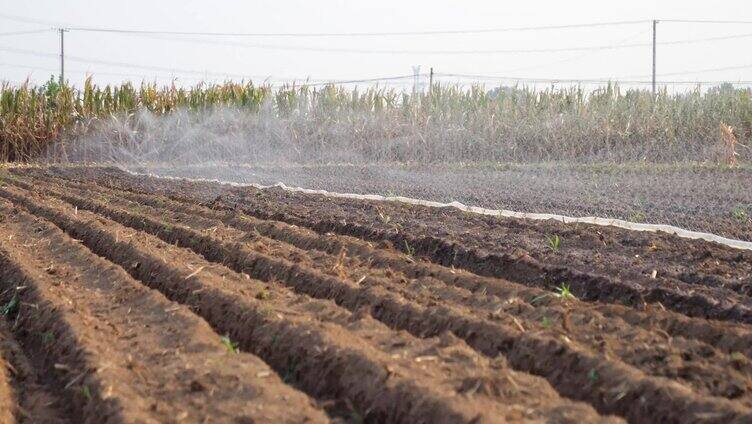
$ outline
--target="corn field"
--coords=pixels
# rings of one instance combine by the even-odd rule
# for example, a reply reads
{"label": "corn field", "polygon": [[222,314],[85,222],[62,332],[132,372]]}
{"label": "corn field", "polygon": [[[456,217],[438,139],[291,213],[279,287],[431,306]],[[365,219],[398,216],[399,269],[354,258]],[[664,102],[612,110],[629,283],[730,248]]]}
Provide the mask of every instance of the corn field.
{"label": "corn field", "polygon": [[[428,92],[412,94],[392,89],[373,87],[362,89],[331,86],[286,86],[278,89],[246,83],[200,84],[189,88],[142,83],[139,87],[129,82],[117,86],[97,86],[88,78],[82,88],[59,84],[53,79],[41,86],[3,84],[0,88],[0,161],[33,161],[52,146],[58,147],[95,131],[113,120],[127,123],[141,112],[160,117],[180,112],[195,117],[226,109],[250,118],[262,116],[278,123],[277,130],[267,137],[269,146],[284,145],[302,152],[314,152],[321,149],[350,149],[374,160],[421,161],[585,160],[600,159],[653,161],[718,161],[719,156],[728,155],[728,144],[723,145],[719,125],[731,126],[737,142],[734,153],[741,162],[752,159],[749,143],[752,132],[752,89],[723,86],[706,90],[696,89],[680,93],[659,92],[655,98],[646,90],[625,90],[614,84],[592,91],[577,87],[538,90],[522,87],[502,87],[495,89],[479,86],[464,88],[456,85],[436,84]],[[248,131],[259,130],[258,124]]]}

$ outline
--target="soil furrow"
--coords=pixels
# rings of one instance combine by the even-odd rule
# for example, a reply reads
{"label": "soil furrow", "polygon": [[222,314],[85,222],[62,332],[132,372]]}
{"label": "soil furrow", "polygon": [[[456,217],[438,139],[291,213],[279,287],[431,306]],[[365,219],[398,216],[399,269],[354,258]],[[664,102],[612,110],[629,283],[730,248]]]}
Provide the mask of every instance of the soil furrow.
{"label": "soil furrow", "polygon": [[523,250],[518,249],[510,253],[495,253],[474,249],[434,236],[414,236],[408,232],[382,230],[352,222],[294,217],[283,212],[271,212],[246,206],[239,206],[242,202],[212,202],[213,207],[233,209],[239,208],[245,213],[263,219],[278,220],[309,228],[321,233],[334,233],[377,242],[388,241],[395,246],[408,246],[416,255],[441,265],[465,269],[479,275],[506,279],[530,286],[552,291],[564,284],[568,284],[573,293],[582,300],[614,303],[641,308],[647,303],[659,303],[665,307],[689,316],[752,323],[752,309],[738,299],[717,298],[698,293],[691,288],[674,289],[669,286],[644,286],[636,280],[621,280],[616,277],[587,273],[568,266],[554,265],[538,261]]}
{"label": "soil furrow", "polygon": [[[28,349],[43,352],[44,371],[55,380],[55,389],[66,399],[73,422],[171,422],[185,420],[194,422],[243,420],[289,422],[327,422],[326,415],[313,407],[309,399],[281,382],[262,361],[250,355],[231,353],[209,326],[184,307],[177,306],[159,294],[138,284],[120,268],[96,256],[52,225],[45,221],[4,205],[0,238],[3,281],[24,289],[6,293],[3,300],[18,299],[18,323],[13,332]],[[292,412],[287,405],[291,400],[300,407]],[[270,373],[264,380],[259,378],[258,373]]]}
{"label": "soil furrow", "polygon": [[[353,317],[331,304],[307,301],[297,309],[290,306],[290,296],[276,289],[272,295],[253,290],[242,277],[201,267],[190,277],[170,266],[178,251],[161,242],[152,244],[151,255],[143,243],[148,237],[114,225],[107,229],[102,218],[90,217],[87,212],[41,205],[42,201],[27,202],[24,196],[9,189],[1,189],[1,193],[53,221],[97,252],[124,266],[130,272],[174,298],[196,307],[197,312],[225,330],[243,346],[257,350],[259,355],[295,375],[313,391],[331,394],[354,403],[358,414],[370,421],[423,422],[463,422],[478,419],[495,421],[516,420],[544,420],[552,422],[601,421],[589,407],[562,399],[541,379],[506,370],[501,359],[491,361],[475,354],[461,342],[450,339],[426,341],[395,333],[365,316]],[[367,338],[381,340],[380,344],[393,346],[390,355],[375,349],[358,336],[361,331]],[[312,310],[328,317],[329,323],[311,324]],[[199,257],[192,254],[191,262],[200,261]],[[438,368],[439,372],[430,372],[423,368]]]}
{"label": "soil furrow", "polygon": [[[326,251],[337,256],[294,251],[285,255],[286,245],[261,237],[254,238],[253,244],[263,244],[265,249],[334,276],[340,277],[370,275],[362,283],[366,285],[378,285],[424,305],[439,303],[464,306],[463,314],[503,320],[510,326],[520,324],[513,317],[518,317],[527,330],[560,333],[592,351],[614,356],[649,374],[680,380],[690,385],[700,393],[740,400],[748,407],[752,402],[751,366],[748,359],[732,351],[733,357],[724,355],[705,344],[635,328],[617,318],[606,319],[598,312],[572,299],[562,302],[542,291],[487,278],[471,278],[462,272],[424,264],[407,256],[375,249],[365,243],[343,236],[321,236],[308,230],[227,212],[222,212],[124,192],[109,192],[86,187],[84,191],[108,203],[159,219],[169,209],[169,221],[182,223],[203,231],[211,230],[214,237],[242,242],[245,235],[234,228],[283,240],[301,249]],[[502,290],[473,294],[464,288],[480,285]],[[449,280],[450,288],[437,281],[433,276]],[[225,229],[217,227],[218,221],[235,226]],[[412,284],[396,283],[390,281],[410,281],[417,278]],[[488,294],[500,295],[503,299],[496,299]],[[534,306],[524,300],[533,299]],[[351,256],[361,256],[359,261]]]}
{"label": "soil furrow", "polygon": [[11,376],[15,368],[12,364],[11,359],[11,349],[12,343],[10,334],[5,327],[5,323],[0,318],[0,424],[10,424],[20,420],[20,412],[19,397],[11,382]]}
{"label": "soil furrow", "polygon": [[[346,236],[322,235],[307,229],[274,221],[262,220],[233,211],[209,209],[195,204],[181,202],[162,197],[150,196],[114,189],[108,189],[87,183],[65,182],[69,189],[71,184],[87,193],[98,193],[99,199],[122,205],[127,202],[137,202],[144,205],[196,217],[219,221],[228,226],[250,232],[255,232],[265,237],[284,242],[304,250],[317,250],[338,256],[344,249],[348,257],[353,256],[367,262],[369,267],[401,272],[406,278],[415,279],[436,278],[444,282],[473,292],[498,296],[503,299],[517,299],[522,302],[531,299],[541,299],[548,294],[543,291],[503,280],[468,274],[464,270],[449,269],[412,258],[400,252],[389,249],[376,249],[369,243]],[[749,357],[752,352],[752,331],[742,325],[720,322],[711,323],[705,320],[691,318],[653,307],[648,311],[639,311],[616,305],[599,305],[585,308],[575,302],[587,321],[603,329],[604,316],[642,327],[649,331],[660,329],[672,337],[695,339],[710,344],[728,354],[742,353]],[[59,184],[61,179],[51,180]],[[607,334],[612,332],[604,330],[600,332]]]}
{"label": "soil furrow", "polygon": [[[195,182],[158,180],[126,175],[120,171],[104,172],[110,180],[102,183],[112,187],[116,181],[145,193],[163,192],[177,198],[197,197],[206,202],[213,192],[221,194],[210,203],[216,208],[239,208],[248,214],[259,218],[283,221],[312,229],[322,234],[331,232],[377,242],[388,241],[397,247],[409,246],[417,254],[441,265],[463,268],[480,275],[502,278],[551,291],[563,284],[568,284],[575,295],[584,300],[602,301],[643,308],[646,302],[659,303],[665,307],[690,316],[752,323],[752,310],[749,299],[730,290],[687,284],[675,278],[664,278],[662,273],[655,279],[640,275],[620,276],[624,266],[604,269],[583,263],[575,255],[541,256],[540,252],[519,248],[523,244],[511,245],[498,238],[492,246],[461,234],[434,235],[427,226],[415,227],[408,222],[419,217],[429,222],[441,217],[456,226],[457,215],[476,223],[482,228],[506,228],[500,222],[512,227],[530,225],[522,221],[478,216],[452,211],[406,205],[394,205],[387,203],[359,202],[356,209],[346,201],[318,196],[308,196],[276,190],[261,191],[251,188],[233,188]],[[614,229],[594,228],[594,243],[612,243],[620,237],[613,235],[604,242],[598,238],[618,231]],[[651,239],[665,248],[671,236],[652,234]],[[713,245],[695,241],[676,240],[683,244],[709,246]],[[638,260],[632,255],[610,262],[619,263]],[[734,264],[745,264],[743,252],[739,263],[736,256],[728,260]],[[599,272],[584,272],[579,269],[599,269]],[[601,259],[597,262],[607,267],[609,262]],[[569,226],[560,232],[575,231]],[[446,229],[446,223],[436,223]],[[300,208],[290,206],[291,201]]]}
{"label": "soil furrow", "polygon": [[[99,203],[61,193],[63,198],[83,209],[90,209],[130,226],[152,233],[169,242],[179,242],[203,254],[209,259],[226,263],[237,269],[267,280],[278,278],[314,296],[339,298],[340,302],[350,306],[370,304],[374,315],[393,326],[407,329],[417,334],[429,334],[444,330],[451,330],[479,350],[490,355],[505,353],[514,367],[545,376],[564,394],[574,397],[584,397],[604,412],[618,412],[636,421],[648,417],[670,421],[683,421],[676,414],[690,414],[696,418],[732,419],[741,417],[749,411],[737,404],[715,398],[703,399],[680,385],[666,381],[647,377],[633,369],[588,353],[556,338],[523,332],[507,326],[455,315],[451,308],[423,308],[400,300],[392,293],[354,287],[336,279],[285,261],[251,251],[236,243],[224,243],[183,226],[162,223],[146,217],[107,207]],[[599,378],[592,378],[594,369]],[[312,290],[311,281],[317,282]],[[301,277],[308,281],[302,285]]]}
{"label": "soil furrow", "polygon": [[[0,400],[0,423],[27,423],[58,424],[71,422],[63,411],[63,404],[60,398],[55,396],[52,389],[46,386],[50,383],[49,378],[43,378],[45,374],[34,366],[32,359],[28,357],[14,337],[5,319],[0,318],[0,357],[4,359],[6,365],[0,369],[0,374],[4,374],[6,381],[5,387],[0,391],[8,394]],[[15,318],[19,315],[14,312],[5,315]],[[28,352],[35,356],[40,356],[35,352]]]}
{"label": "soil furrow", "polygon": [[[427,224],[422,230],[435,227],[447,237],[451,237],[462,243],[478,247],[520,246],[540,260],[567,264],[571,261],[581,263],[591,255],[595,247],[603,260],[591,264],[608,267],[607,272],[627,278],[635,271],[639,275],[649,275],[657,263],[660,273],[666,271],[678,275],[696,273],[710,277],[715,276],[745,284],[749,287],[752,283],[752,252],[746,252],[703,241],[683,239],[664,233],[635,232],[612,227],[564,224],[557,221],[542,221],[484,216],[464,213],[450,208],[440,209],[416,207],[409,211],[409,220]],[[380,202],[356,202],[317,195],[284,192],[279,190],[265,190],[262,195],[254,188],[234,188],[212,183],[157,179],[148,177],[129,175],[115,168],[68,167],[22,169],[17,171],[37,175],[55,175],[82,181],[106,178],[102,183],[111,186],[136,188],[148,194],[160,193],[192,198],[205,203],[223,193],[251,194],[256,199],[248,204],[275,205],[277,209],[286,210],[300,217],[316,214],[316,209],[324,209],[333,218],[368,219],[376,224],[405,224],[405,205]],[[547,238],[555,233],[563,238],[562,251],[552,251],[547,244]],[[392,219],[389,223],[380,222],[379,213]],[[636,266],[621,266],[626,260]],[[641,256],[634,264],[635,255]],[[457,225],[458,221],[466,225]]]}

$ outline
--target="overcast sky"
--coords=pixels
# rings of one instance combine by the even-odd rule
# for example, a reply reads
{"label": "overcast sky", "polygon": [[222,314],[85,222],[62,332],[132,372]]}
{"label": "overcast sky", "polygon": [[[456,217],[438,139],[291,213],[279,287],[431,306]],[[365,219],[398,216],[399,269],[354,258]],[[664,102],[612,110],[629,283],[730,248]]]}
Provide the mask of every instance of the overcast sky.
{"label": "overcast sky", "polygon": [[[651,23],[643,23],[587,28],[472,34],[372,37],[222,37],[137,35],[73,31],[66,33],[66,78],[78,85],[89,72],[98,83],[147,80],[165,82],[175,78],[182,84],[193,84],[200,80],[248,79],[276,82],[286,79],[337,80],[409,75],[418,64],[424,73],[432,66],[437,74],[465,74],[544,79],[614,79],[649,80],[651,71],[651,49],[649,45],[617,49],[553,52],[466,53],[473,50],[527,50],[651,43]],[[244,1],[142,0],[119,1],[49,0],[0,0],[0,80],[19,82],[29,77],[37,82],[59,72],[59,35],[51,30],[32,34],[6,35],[2,33],[70,26],[149,30],[262,33],[381,32],[464,30],[657,19],[752,20],[752,5],[749,0],[719,1],[669,0],[593,1],[394,1],[306,1],[300,0]],[[738,35],[742,37],[685,44],[659,45],[658,51],[658,75],[662,80],[752,80],[752,24],[694,24],[663,22],[658,24],[658,43]],[[737,69],[687,74],[674,73],[728,67]],[[440,77],[436,80],[458,81],[460,77]]]}

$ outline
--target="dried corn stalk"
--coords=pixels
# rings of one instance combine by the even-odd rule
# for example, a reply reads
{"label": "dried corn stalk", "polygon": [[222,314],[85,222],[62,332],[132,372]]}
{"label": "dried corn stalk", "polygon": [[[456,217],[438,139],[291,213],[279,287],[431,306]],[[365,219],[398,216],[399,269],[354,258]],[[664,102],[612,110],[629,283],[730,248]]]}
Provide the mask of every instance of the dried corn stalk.
{"label": "dried corn stalk", "polygon": [[721,140],[724,146],[724,154],[723,159],[725,164],[729,166],[733,167],[737,166],[737,159],[736,146],[738,142],[733,132],[733,128],[725,123],[721,122],[720,125],[721,136]]}

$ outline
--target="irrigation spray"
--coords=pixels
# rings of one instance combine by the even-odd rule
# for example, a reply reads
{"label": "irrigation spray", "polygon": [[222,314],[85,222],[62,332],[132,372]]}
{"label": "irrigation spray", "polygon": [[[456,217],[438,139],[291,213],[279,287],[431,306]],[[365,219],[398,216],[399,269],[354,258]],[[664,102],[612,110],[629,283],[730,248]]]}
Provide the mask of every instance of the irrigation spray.
{"label": "irrigation spray", "polygon": [[[575,217],[592,216],[638,223],[664,224],[748,241],[752,239],[752,166],[745,143],[732,152],[735,166],[728,166],[729,148],[737,145],[728,142],[729,126],[696,129],[696,134],[682,136],[673,126],[670,133],[653,128],[655,116],[643,116],[636,102],[631,112],[614,100],[612,107],[597,106],[597,96],[578,108],[566,109],[561,99],[543,109],[553,94],[539,93],[537,102],[488,98],[492,105],[446,90],[432,99],[395,100],[378,107],[361,102],[357,92],[351,94],[352,102],[294,97],[286,102],[268,96],[255,110],[222,106],[193,110],[186,108],[159,115],[144,109],[97,121],[85,134],[48,150],[44,159],[50,161],[111,163],[130,171],[173,176],[267,185],[280,182],[291,186],[345,193],[395,195],[446,203],[455,201],[484,208],[565,215]],[[689,101],[686,97],[675,97],[673,102]]]}

